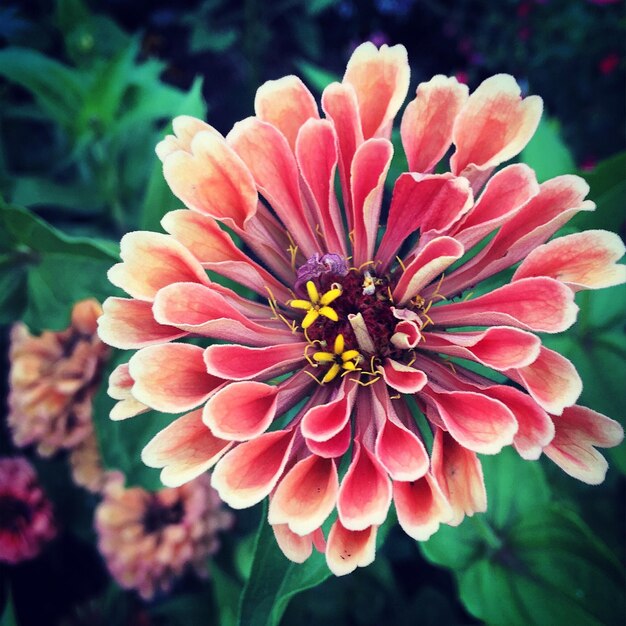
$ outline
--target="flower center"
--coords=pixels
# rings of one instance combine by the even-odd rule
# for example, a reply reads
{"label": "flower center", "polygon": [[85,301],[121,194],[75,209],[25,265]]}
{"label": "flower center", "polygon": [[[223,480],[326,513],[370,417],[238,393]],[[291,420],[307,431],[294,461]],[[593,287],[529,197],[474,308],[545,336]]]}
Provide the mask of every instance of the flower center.
{"label": "flower center", "polygon": [[165,505],[156,498],[152,498],[146,509],[142,520],[145,531],[147,534],[159,532],[166,526],[176,524],[180,522],[184,515],[184,509],[181,501],[179,500],[174,504],[170,506]]}
{"label": "flower center", "polygon": [[31,511],[28,505],[21,500],[12,496],[5,495],[0,497],[0,529],[14,533],[18,532],[22,528],[28,525],[31,519]]}

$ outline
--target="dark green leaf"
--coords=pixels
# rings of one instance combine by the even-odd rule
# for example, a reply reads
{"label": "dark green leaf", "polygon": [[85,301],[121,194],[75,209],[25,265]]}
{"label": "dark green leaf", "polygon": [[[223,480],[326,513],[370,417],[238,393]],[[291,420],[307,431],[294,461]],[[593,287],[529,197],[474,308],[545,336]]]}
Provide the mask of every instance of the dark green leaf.
{"label": "dark green leaf", "polygon": [[4,603],[2,608],[2,612],[0,616],[0,626],[18,626],[10,587],[7,585],[4,595]]}
{"label": "dark green leaf", "polygon": [[239,598],[241,591],[241,584],[223,571],[216,563],[211,563],[211,573],[214,599],[219,612],[219,622],[220,626],[235,626],[237,618],[237,610]]}
{"label": "dark green leaf", "polygon": [[16,47],[11,47],[0,51],[0,76],[18,84],[30,91],[38,103],[50,117],[65,127],[71,127],[82,104],[85,94],[85,86],[80,73],[34,50]]}

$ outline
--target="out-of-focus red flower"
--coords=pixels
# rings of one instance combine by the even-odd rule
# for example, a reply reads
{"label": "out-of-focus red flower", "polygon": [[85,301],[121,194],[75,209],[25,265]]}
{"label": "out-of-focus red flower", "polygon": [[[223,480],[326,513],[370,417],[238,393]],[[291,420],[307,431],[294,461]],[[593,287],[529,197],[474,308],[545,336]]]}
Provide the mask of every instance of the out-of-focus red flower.
{"label": "out-of-focus red flower", "polygon": [[602,74],[607,75],[611,74],[618,66],[620,61],[620,58],[618,54],[614,52],[612,52],[601,59],[598,66],[599,70]]}
{"label": "out-of-focus red flower", "polygon": [[[543,108],[539,96],[523,97],[514,77],[502,74],[487,79],[472,93],[456,79],[438,76],[422,84],[404,111],[400,131],[409,170],[394,180],[390,203],[383,209],[384,190],[394,150],[390,140],[393,121],[407,94],[410,70],[404,47],[359,45],[349,61],[343,80],[327,86],[322,96],[323,119],[311,93],[294,75],[264,84],[257,92],[254,116],[236,124],[226,138],[204,122],[188,117],[174,119],[174,133],[157,146],[169,186],[188,208],[168,213],[161,222],[168,235],[134,231],[121,240],[122,262],[111,269],[108,277],[131,296],[106,300],[98,332],[109,345],[138,351],[111,376],[112,395],[120,401],[114,417],[127,417],[149,408],[182,415],[154,438],[142,452],[149,466],[161,467],[163,483],[178,486],[214,466],[212,483],[230,506],[244,509],[270,496],[269,517],[281,549],[294,561],[304,561],[314,549],[324,550],[331,571],[342,575],[373,560],[376,534],[394,500],[400,526],[415,539],[427,539],[442,523],[455,524],[487,506],[479,454],[495,454],[511,444],[524,459],[537,459],[543,452],[574,477],[593,484],[603,481],[607,464],[594,448],[616,446],[623,437],[621,426],[607,417],[575,405],[583,385],[571,361],[541,345],[539,333],[560,333],[576,320],[575,291],[612,286],[626,281],[626,268],[616,263],[625,250],[616,234],[598,230],[547,240],[577,212],[594,210],[584,179],[563,175],[539,185],[532,169],[520,163],[499,168],[524,148],[537,128]],[[209,279],[206,270],[217,272],[256,294],[248,298]],[[509,283],[487,288],[482,282],[517,265]],[[447,173],[432,173],[454,143]],[[337,516],[326,538],[320,528],[336,509]],[[240,237],[245,246],[237,247],[222,224]],[[342,198],[334,191],[337,171]]]}
{"label": "out-of-focus red flower", "polygon": [[217,551],[219,544],[217,533],[232,526],[232,515],[224,510],[217,494],[211,487],[208,475],[202,476],[178,488],[170,488],[155,492],[149,492],[139,487],[125,488],[123,475],[110,472],[102,493],[103,499],[97,508],[95,516],[99,548],[113,577],[124,589],[136,589],[145,600],[169,591],[174,583],[188,570],[193,570],[200,576],[207,576],[207,557]]}
{"label": "out-of-focus red flower", "polygon": [[108,350],[96,334],[97,320],[102,308],[95,300],[86,300],[76,304],[72,312],[70,328],[61,332],[44,331],[40,336],[32,336],[24,324],[18,323],[13,328],[11,334],[10,361],[11,361],[8,423],[16,446],[35,445],[39,454],[48,457],[61,450],[69,450],[79,445],[92,435],[92,399],[101,381],[101,372]]}
{"label": "out-of-focus red flower", "polygon": [[39,484],[34,469],[24,458],[0,458],[0,562],[13,564],[36,557],[41,551],[44,545],[52,539],[56,534],[51,503],[47,498]]}

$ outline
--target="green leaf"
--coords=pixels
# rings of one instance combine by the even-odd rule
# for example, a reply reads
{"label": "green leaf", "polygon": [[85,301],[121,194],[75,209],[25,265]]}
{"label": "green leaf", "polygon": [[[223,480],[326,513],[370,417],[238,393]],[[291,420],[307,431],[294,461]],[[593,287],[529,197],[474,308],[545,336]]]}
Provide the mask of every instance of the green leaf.
{"label": "green leaf", "polygon": [[0,51],[0,76],[18,84],[30,91],[38,103],[47,114],[61,125],[68,128],[72,126],[81,107],[85,96],[85,87],[82,74],[29,48],[11,47]]}
{"label": "green leaf", "polygon": [[426,558],[435,563],[453,569],[459,588],[460,598],[470,613],[488,624],[599,624],[618,623],[623,605],[623,576],[616,560],[602,543],[598,541],[576,514],[553,503],[539,463],[522,461],[510,448],[497,455],[482,458],[490,507],[486,514],[467,519],[457,528],[443,527],[428,541],[420,546]]}
{"label": "green leaf", "polygon": [[625,221],[624,212],[624,199],[626,195],[626,151],[600,162],[591,172],[583,172],[579,174],[590,184],[590,198],[598,205],[595,212],[581,212],[572,220],[571,224],[580,230],[602,228],[618,232]]}
{"label": "green leaf", "polygon": [[574,173],[577,168],[571,153],[561,137],[560,126],[557,120],[544,117],[541,121],[533,137],[520,155],[520,160],[534,169],[536,173],[538,181],[542,182],[558,175]]}
{"label": "green leaf", "polygon": [[[177,201],[164,179],[162,165],[159,159],[155,156],[145,195],[142,204],[140,219],[140,229],[155,230],[160,229],[160,222],[164,214],[175,206]],[[202,96],[202,78],[197,78],[177,109],[171,112],[172,117],[185,114],[200,118],[204,118],[206,114],[206,106]],[[172,132],[171,124],[162,131],[162,136]]]}
{"label": "green leaf", "polygon": [[305,3],[306,9],[309,15],[315,16],[319,14],[337,4],[337,0],[311,0]]}
{"label": "green leaf", "polygon": [[1,615],[0,616],[0,626],[17,626],[18,623],[16,618],[14,605],[11,591],[10,587],[7,585],[4,595],[4,602]]}
{"label": "green leaf", "polygon": [[237,609],[240,593],[241,595],[241,584],[227,574],[213,561],[210,568],[213,585],[213,593],[215,601],[219,614],[219,622],[220,626],[235,626],[237,618]]}
{"label": "green leaf", "polygon": [[299,60],[294,63],[298,68],[304,77],[305,81],[317,91],[321,92],[332,82],[340,81],[341,79],[338,75],[327,71],[303,60]]}

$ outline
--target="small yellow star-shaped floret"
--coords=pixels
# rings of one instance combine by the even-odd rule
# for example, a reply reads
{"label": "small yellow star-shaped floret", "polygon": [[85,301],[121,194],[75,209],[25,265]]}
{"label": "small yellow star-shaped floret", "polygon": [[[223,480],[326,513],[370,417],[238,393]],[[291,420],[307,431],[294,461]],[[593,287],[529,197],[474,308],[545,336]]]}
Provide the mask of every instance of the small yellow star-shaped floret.
{"label": "small yellow star-shaped floret", "polygon": [[341,370],[352,371],[356,370],[359,361],[361,357],[359,352],[353,349],[349,350],[345,350],[345,341],[342,334],[338,334],[334,341],[333,352],[317,352],[313,354],[313,358],[316,362],[325,364],[328,363],[332,365],[321,380],[321,384],[331,382],[339,374]]}
{"label": "small yellow star-shaped floret", "polygon": [[316,286],[312,281],[307,281],[306,287],[309,300],[299,299],[290,300],[287,304],[293,308],[307,311],[301,325],[303,329],[309,328],[317,319],[321,315],[333,321],[337,322],[339,318],[337,312],[329,305],[342,294],[342,289],[334,287],[320,296]]}

